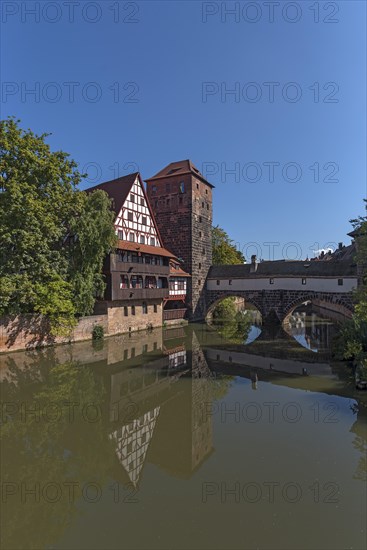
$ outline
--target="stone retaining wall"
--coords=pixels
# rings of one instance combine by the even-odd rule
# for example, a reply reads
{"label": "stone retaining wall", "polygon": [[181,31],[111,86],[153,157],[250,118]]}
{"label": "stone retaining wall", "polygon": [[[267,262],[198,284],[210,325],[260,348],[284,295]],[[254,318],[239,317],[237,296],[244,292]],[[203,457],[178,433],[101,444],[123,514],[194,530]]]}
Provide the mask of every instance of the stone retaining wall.
{"label": "stone retaining wall", "polygon": [[0,353],[5,353],[11,351],[24,350],[53,345],[77,342],[91,339],[94,325],[102,325],[106,336],[110,336],[143,330],[162,326],[162,300],[150,301],[147,309],[147,313],[143,313],[142,306],[136,303],[134,316],[132,311],[133,302],[129,302],[127,312],[122,304],[105,303],[104,308],[100,308],[99,314],[91,316],[80,318],[78,324],[68,337],[54,337],[50,335],[50,327],[47,319],[39,315],[4,316],[0,318]]}

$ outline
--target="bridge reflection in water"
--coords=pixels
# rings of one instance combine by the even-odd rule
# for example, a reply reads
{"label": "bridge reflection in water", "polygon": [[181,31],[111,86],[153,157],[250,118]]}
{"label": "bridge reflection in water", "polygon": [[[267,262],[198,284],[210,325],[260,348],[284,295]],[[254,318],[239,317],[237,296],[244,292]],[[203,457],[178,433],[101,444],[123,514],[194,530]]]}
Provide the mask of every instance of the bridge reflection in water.
{"label": "bridge reflection in water", "polygon": [[[47,393],[52,401],[73,399],[74,389],[100,403],[102,414],[97,424],[77,423],[57,426],[56,432],[35,422],[25,426],[27,437],[19,439],[19,423],[8,424],[5,442],[10,450],[3,457],[2,465],[13,479],[30,481],[47,477],[51,459],[53,466],[52,479],[96,482],[106,489],[98,506],[98,521],[87,502],[39,504],[24,510],[10,506],[7,512],[12,519],[2,536],[4,548],[19,548],[19,541],[28,539],[30,548],[119,548],[122,525],[126,547],[192,548],[223,547],[223,526],[231,525],[227,548],[239,548],[243,532],[231,524],[232,515],[240,525],[241,508],[232,508],[229,516],[219,499],[204,507],[201,499],[202,483],[245,479],[270,481],[296,467],[293,474],[300,483],[307,463],[306,478],[325,475],[329,471],[318,449],[310,449],[310,436],[323,449],[325,435],[338,431],[338,441],[344,449],[343,475],[351,467],[350,477],[355,480],[365,479],[366,413],[362,396],[356,394],[330,362],[328,346],[331,328],[316,331],[317,319],[294,318],[296,336],[310,335],[312,345],[307,349],[280,327],[263,329],[258,338],[246,346],[232,343],[206,325],[191,325],[112,338],[95,347],[88,342],[29,353],[15,353],[0,357],[3,398],[34,402],[37,387],[42,399]],[[230,411],[244,394],[251,401],[297,402],[308,408],[315,401],[322,407],[327,396],[342,407],[344,421],[330,425],[306,421],[304,436],[295,425],[262,424],[224,423],[222,417],[214,412],[228,405]],[[257,541],[272,549],[274,534],[259,533],[255,526],[262,516],[269,522],[275,512],[260,506],[245,511],[251,521],[247,526],[248,548]],[[111,508],[110,480],[122,488],[135,487],[139,501],[133,507]],[[301,543],[309,530],[309,521],[301,519],[316,511],[325,527],[336,519],[323,509],[316,510],[303,504],[301,517],[294,511],[295,532],[302,534]],[[341,503],[344,520],[338,515],[338,522],[346,526],[356,521],[355,510],[349,501]],[[69,369],[72,380],[77,379],[76,388],[57,382],[54,393],[51,381],[58,371],[63,382]],[[288,525],[275,538],[286,548],[297,548],[292,537],[287,547]],[[198,542],[181,518],[185,516],[196,532],[206,525]],[[302,437],[304,448],[287,448],[295,436]],[[272,454],[281,453],[275,463],[266,459],[266,470],[262,462],[268,450]],[[351,537],[348,530],[342,541],[360,542],[360,536]],[[322,548],[321,533],[309,548]],[[106,525],[103,538],[96,526],[101,520]],[[276,509],[280,517],[288,512],[278,503]],[[165,520],[164,530],[159,526],[163,516]],[[334,543],[338,537],[327,535]],[[286,468],[279,473],[283,461]],[[357,495],[361,503],[361,488]],[[333,475],[341,475],[337,468]]]}

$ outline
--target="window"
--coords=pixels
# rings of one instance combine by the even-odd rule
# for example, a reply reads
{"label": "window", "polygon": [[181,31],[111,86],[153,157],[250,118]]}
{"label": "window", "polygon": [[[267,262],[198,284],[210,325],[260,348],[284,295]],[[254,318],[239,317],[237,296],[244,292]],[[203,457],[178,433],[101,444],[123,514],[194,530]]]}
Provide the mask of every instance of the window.
{"label": "window", "polygon": [[166,200],[166,204],[168,207],[170,203],[170,199],[168,197]]}
{"label": "window", "polygon": [[134,315],[135,315],[135,306],[131,306],[131,314]]}
{"label": "window", "polygon": [[152,193],[156,193],[157,191],[157,187],[158,186],[154,185],[152,187]]}
{"label": "window", "polygon": [[167,183],[166,186],[166,192],[170,192],[171,186],[170,188],[170,183]]}
{"label": "window", "polygon": [[155,239],[156,238],[152,237],[150,239],[150,244],[151,246],[155,246]]}
{"label": "window", "polygon": [[217,280],[216,283],[218,287],[220,284],[220,280]]}
{"label": "window", "polygon": [[146,344],[144,344],[142,348],[142,352],[143,354],[148,352],[148,345]]}
{"label": "window", "polygon": [[130,200],[133,204],[135,201],[135,197],[131,192],[130,196]]}
{"label": "window", "polygon": [[203,222],[202,221],[202,217],[200,215],[199,217],[199,223]]}
{"label": "window", "polygon": [[122,230],[118,230],[118,238],[119,240],[123,240],[124,236],[123,237],[123,232]]}
{"label": "window", "polygon": [[142,218],[142,225],[147,225],[147,218],[148,217],[144,216]]}
{"label": "window", "polygon": [[197,182],[196,187],[198,190],[199,188],[199,184]]}
{"label": "window", "polygon": [[202,237],[202,233],[200,230],[199,235],[200,239]]}
{"label": "window", "polygon": [[133,221],[133,212],[128,212],[127,217],[127,218],[129,221]]}
{"label": "window", "polygon": [[126,306],[124,306],[124,316],[127,317],[128,315],[128,307]]}
{"label": "window", "polygon": [[158,309],[156,304],[154,304],[154,313],[157,313]]}
{"label": "window", "polygon": [[145,288],[148,289],[153,289],[157,288],[157,282],[156,277],[152,276],[146,276],[145,279]]}
{"label": "window", "polygon": [[180,182],[179,185],[179,189],[180,193],[184,193],[185,191],[185,184],[184,182]]}
{"label": "window", "polygon": [[201,268],[201,263],[199,263],[199,271]]}
{"label": "window", "polygon": [[140,244],[145,244],[145,237],[146,236],[142,235],[140,237]]}
{"label": "window", "polygon": [[207,204],[207,210],[209,210],[209,204]]}
{"label": "window", "polygon": [[134,358],[135,356],[135,347],[132,347],[131,350],[131,358]]}
{"label": "window", "polygon": [[127,360],[128,358],[128,351],[126,348],[124,351],[123,358],[124,356],[124,360]]}
{"label": "window", "polygon": [[141,198],[140,201],[141,206],[145,206],[145,199],[143,198]]}
{"label": "window", "polygon": [[140,289],[144,288],[143,287],[143,281],[142,276],[138,275],[132,275],[131,278],[130,282],[131,288]]}
{"label": "window", "polygon": [[134,242],[135,241],[135,237],[134,233],[130,233],[129,236],[129,240],[130,242]]}
{"label": "window", "polygon": [[199,278],[198,283],[199,287],[201,285],[201,281]]}
{"label": "window", "polygon": [[229,280],[229,284],[231,287],[232,283],[232,280]]}
{"label": "window", "polygon": [[205,204],[204,206],[204,202],[202,202],[202,208],[204,208]]}
{"label": "window", "polygon": [[302,285],[306,285],[306,278],[302,278]]}
{"label": "window", "polygon": [[147,314],[148,312],[148,307],[146,302],[143,302],[142,305],[142,312],[143,314]]}
{"label": "window", "polygon": [[274,284],[274,279],[272,278],[269,279],[269,284]]}
{"label": "window", "polygon": [[183,198],[181,197],[179,197],[179,204],[181,205],[183,202]]}
{"label": "window", "polygon": [[338,279],[338,284],[339,286],[343,286],[343,279]]}
{"label": "window", "polygon": [[127,275],[121,275],[120,278],[120,289],[128,289],[129,287],[129,280]]}
{"label": "window", "polygon": [[206,188],[205,193],[208,194],[208,190]]}

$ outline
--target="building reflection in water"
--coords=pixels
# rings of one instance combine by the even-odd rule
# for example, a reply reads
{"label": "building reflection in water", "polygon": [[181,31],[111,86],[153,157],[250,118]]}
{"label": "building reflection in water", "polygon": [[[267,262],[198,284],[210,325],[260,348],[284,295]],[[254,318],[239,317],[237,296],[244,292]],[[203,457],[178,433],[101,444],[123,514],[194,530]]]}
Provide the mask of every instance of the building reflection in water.
{"label": "building reflection in water", "polygon": [[116,453],[120,464],[124,470],[124,479],[138,486],[146,462],[151,462],[175,476],[185,478],[190,477],[195,469],[209,456],[213,449],[212,417],[203,414],[203,402],[208,408],[213,398],[213,386],[207,382],[213,375],[209,368],[203,351],[194,331],[180,327],[163,330],[162,355],[155,356],[151,354],[142,365],[129,368],[132,359],[135,360],[139,357],[125,346],[125,352],[131,360],[120,363],[120,368],[109,375],[110,399],[110,410],[109,415],[113,428],[110,438],[116,442]]}
{"label": "building reflection in water", "polygon": [[[290,335],[279,329],[263,330],[260,336],[248,345],[233,345],[224,339],[212,328],[205,325],[193,325],[112,338],[104,341],[102,346],[93,346],[88,342],[27,353],[15,353],[0,357],[3,399],[10,402],[22,399],[34,408],[35,403],[43,404],[46,396],[53,403],[82,400],[99,404],[102,411],[100,422],[88,423],[77,414],[77,422],[70,423],[64,414],[61,421],[53,424],[44,421],[36,422],[31,414],[25,423],[21,418],[6,424],[3,433],[2,468],[11,479],[28,484],[50,480],[48,470],[51,462],[53,479],[60,483],[72,479],[80,485],[95,480],[103,487],[107,487],[111,479],[121,484],[143,488],[144,478],[156,480],[151,465],[170,475],[166,478],[190,479],[205,463],[214,451],[213,425],[219,418],[207,413],[214,402],[225,398],[234,377],[250,380],[257,397],[262,398],[266,380],[266,392],[274,391],[274,399],[278,399],[276,386],[286,386],[291,390],[300,390],[345,397],[355,404],[355,419],[350,429],[359,456],[354,475],[358,479],[366,479],[366,406],[360,406],[353,388],[348,388],[344,380],[340,380],[322,353],[315,354],[299,345]],[[76,501],[70,504],[65,499],[52,506],[43,501],[29,508],[27,516],[14,498],[9,504],[7,515],[12,519],[3,535],[4,547],[19,548],[26,532],[32,547],[49,547],[61,537],[66,525],[77,521],[80,511]],[[219,437],[214,441],[219,450],[223,452],[223,442]],[[308,376],[303,376],[303,364],[307,364]],[[343,422],[336,426],[343,437]]]}

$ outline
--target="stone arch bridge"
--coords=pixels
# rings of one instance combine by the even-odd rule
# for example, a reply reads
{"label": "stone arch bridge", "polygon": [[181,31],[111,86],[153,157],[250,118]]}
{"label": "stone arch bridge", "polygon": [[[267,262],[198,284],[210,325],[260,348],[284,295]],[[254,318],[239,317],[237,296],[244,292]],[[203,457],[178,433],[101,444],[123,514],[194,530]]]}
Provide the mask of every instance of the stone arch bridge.
{"label": "stone arch bridge", "polygon": [[204,317],[209,317],[216,305],[224,298],[232,296],[244,298],[246,302],[258,309],[264,320],[275,316],[280,322],[284,321],[296,307],[307,301],[330,310],[340,313],[346,317],[351,317],[353,310],[352,290],[357,286],[357,266],[349,262],[339,261],[313,261],[309,262],[293,261],[274,261],[257,263],[253,259],[252,264],[219,266],[212,266],[209,271],[207,279],[204,300]]}

